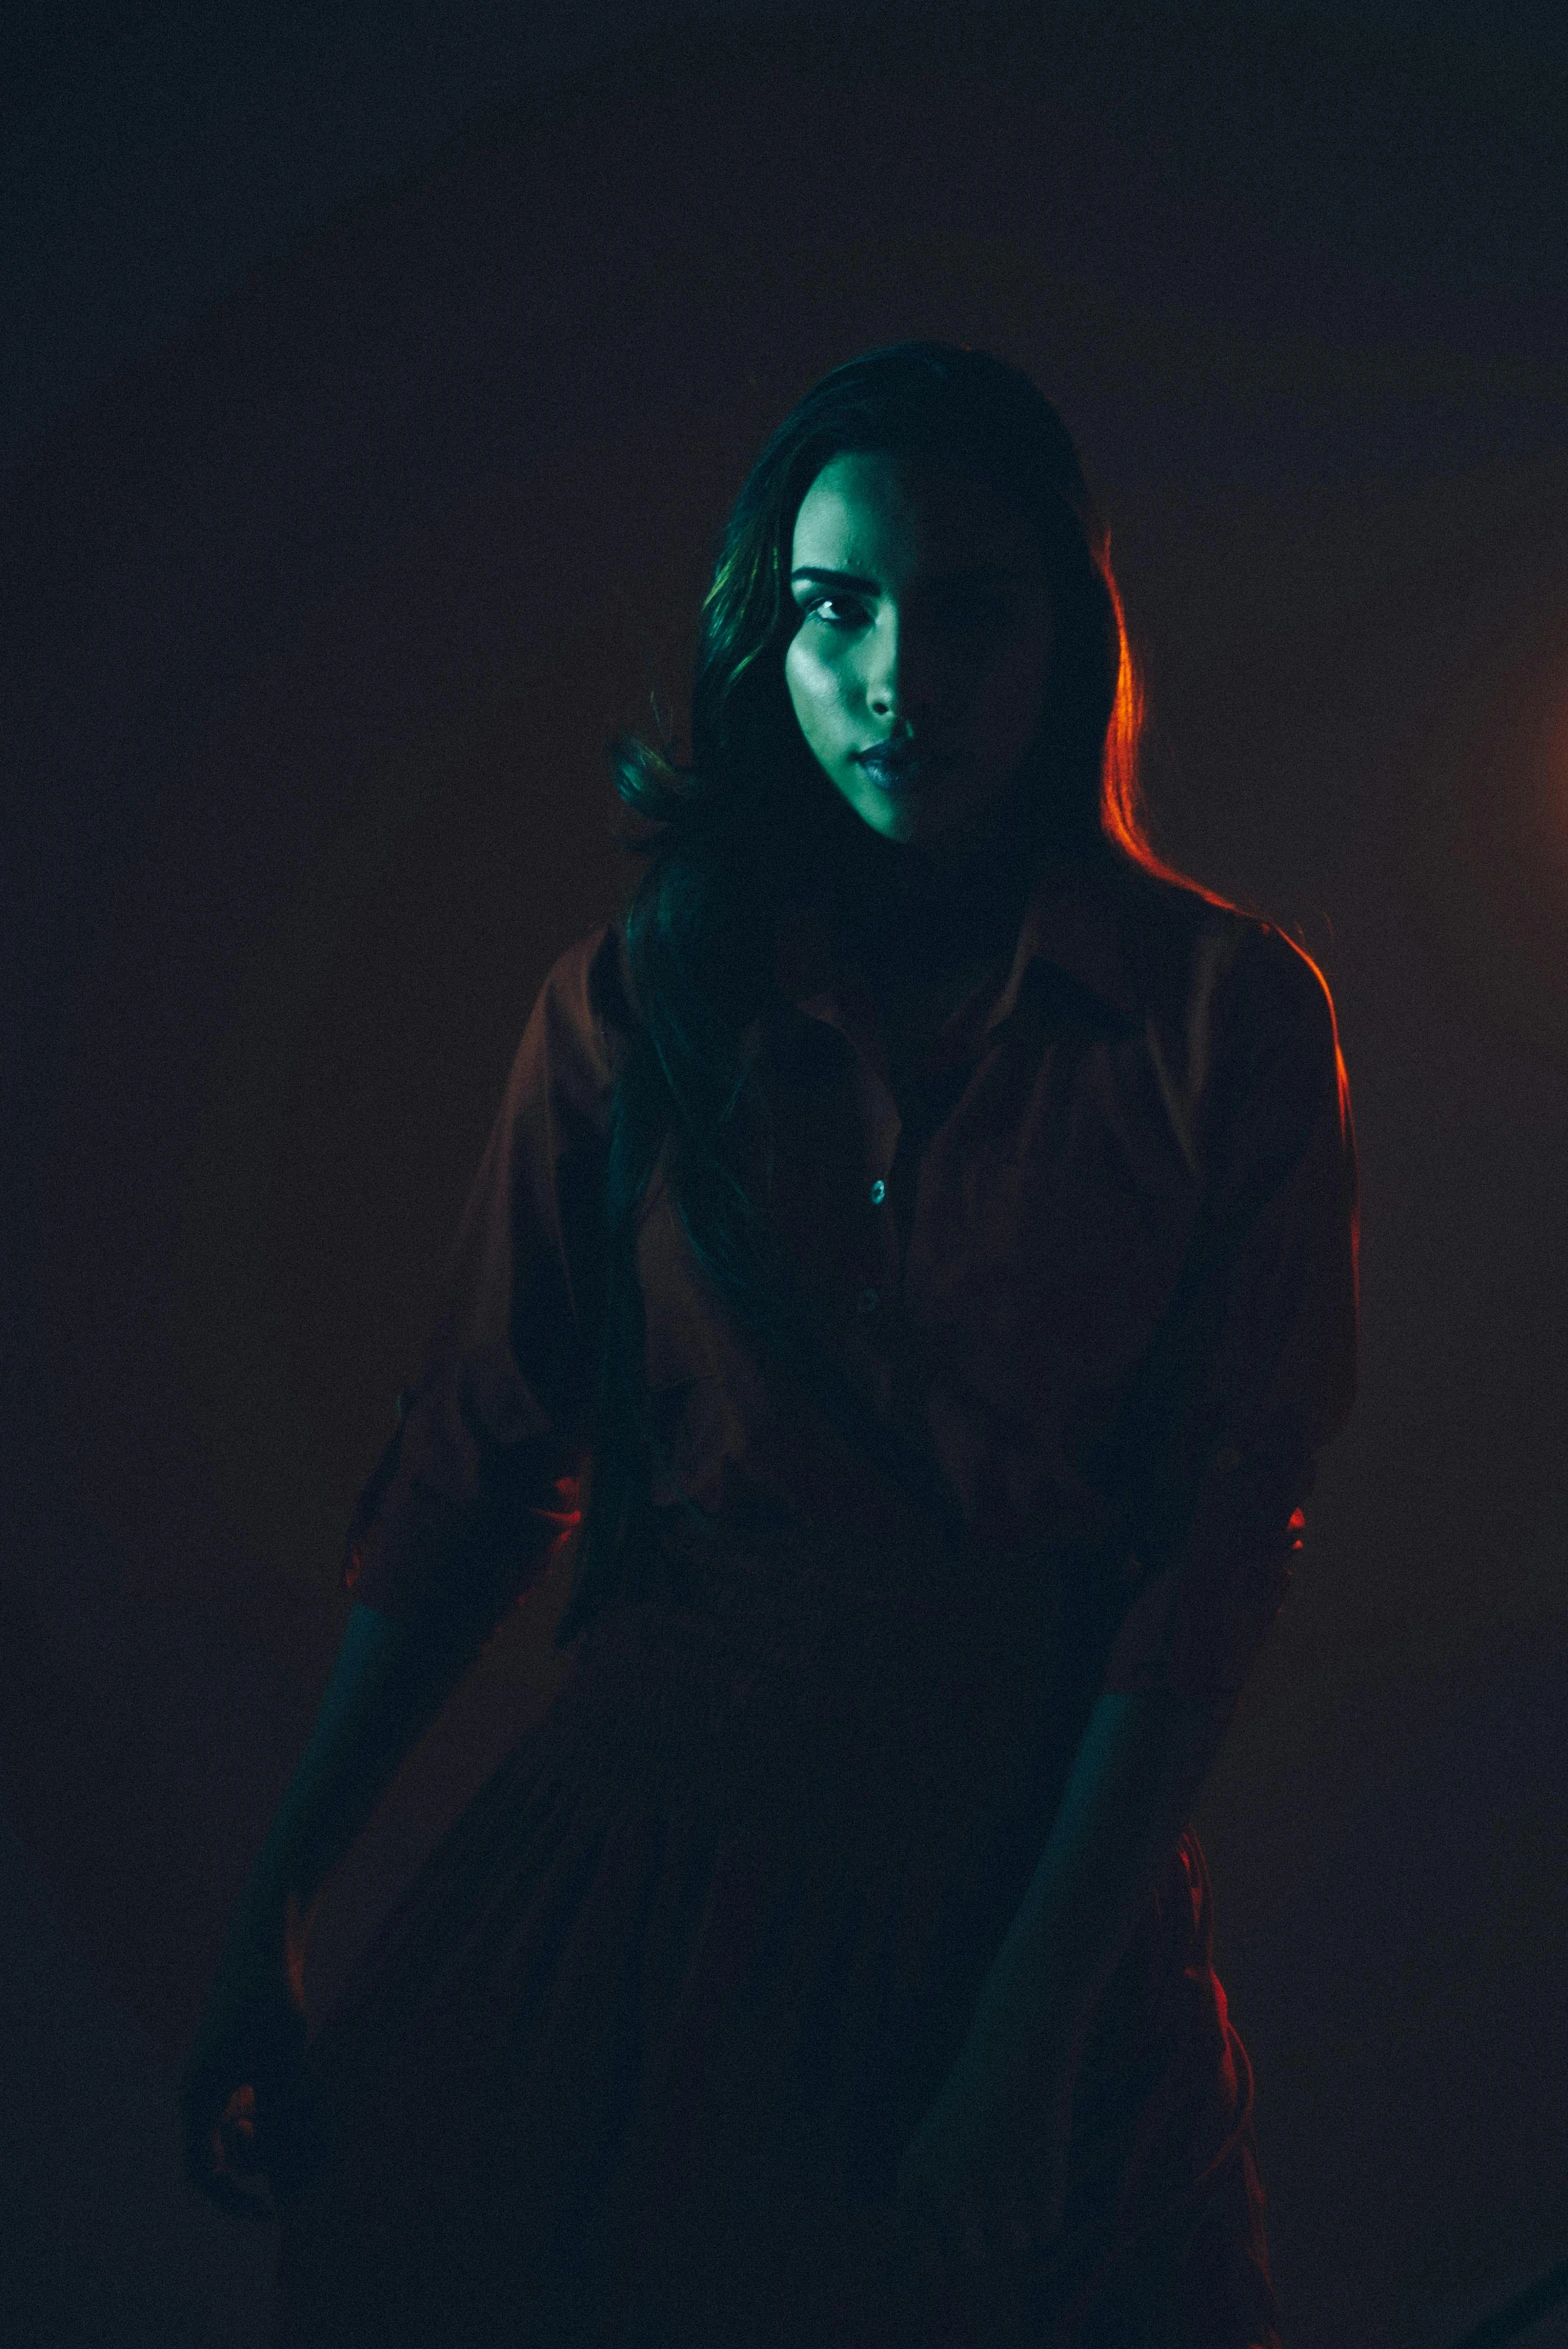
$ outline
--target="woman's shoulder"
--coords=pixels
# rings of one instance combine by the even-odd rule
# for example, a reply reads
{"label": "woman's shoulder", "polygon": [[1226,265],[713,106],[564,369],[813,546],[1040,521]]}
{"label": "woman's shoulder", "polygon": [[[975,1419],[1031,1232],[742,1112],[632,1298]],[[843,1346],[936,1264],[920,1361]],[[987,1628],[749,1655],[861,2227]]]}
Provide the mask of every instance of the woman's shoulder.
{"label": "woman's shoulder", "polygon": [[1124,919],[1149,1046],[1159,1063],[1161,1087],[1194,1137],[1255,1134],[1265,1150],[1316,1125],[1348,1127],[1348,1091],[1333,1002],[1323,975],[1309,955],[1276,924],[1175,875],[1136,871],[1121,884]]}
{"label": "woman's shoulder", "polygon": [[629,1027],[633,1018],[622,923],[606,919],[576,939],[559,954],[547,972],[540,991],[539,1004],[551,1019],[588,1039],[613,1038]]}
{"label": "woman's shoulder", "polygon": [[1123,885],[1134,927],[1144,932],[1143,970],[1150,991],[1190,1029],[1194,1023],[1223,1030],[1238,1045],[1249,1041],[1260,1047],[1294,1038],[1332,1052],[1337,1044],[1334,1007],[1325,976],[1309,954],[1278,925],[1180,875],[1135,869]]}
{"label": "woman's shoulder", "polygon": [[611,919],[581,935],[557,955],[540,985],[514,1063],[511,1089],[515,1095],[546,1090],[578,1100],[584,1109],[604,1108],[614,1087],[632,1017],[621,926]]}

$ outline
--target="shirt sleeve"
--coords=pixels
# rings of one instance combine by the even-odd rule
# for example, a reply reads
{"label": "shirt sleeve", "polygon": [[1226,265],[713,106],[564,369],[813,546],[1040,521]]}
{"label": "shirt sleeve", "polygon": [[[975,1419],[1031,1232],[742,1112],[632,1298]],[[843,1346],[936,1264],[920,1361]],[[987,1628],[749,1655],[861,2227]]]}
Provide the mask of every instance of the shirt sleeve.
{"label": "shirt sleeve", "polygon": [[1123,1520],[1130,1538],[1132,1595],[1108,1656],[1103,1693],[1167,1690],[1222,1706],[1232,1703],[1289,1590],[1319,1452],[1350,1414],[1357,1371],[1357,1172],[1348,1091],[1331,1001],[1315,966],[1276,932],[1256,926],[1211,992],[1212,1013],[1198,1051],[1211,1071],[1201,1106],[1207,1164],[1204,1203],[1178,1289],[1136,1391],[1121,1438]]}
{"label": "shirt sleeve", "polygon": [[613,1078],[607,1041],[607,996],[618,968],[616,934],[603,928],[565,953],[549,974],[527,1024],[449,1261],[434,1333],[399,1403],[399,1422],[356,1506],[347,1540],[342,1579],[356,1600],[395,1618],[432,1610],[482,1640],[539,1575],[578,1521],[579,1484],[587,1455],[602,1303],[595,1280],[603,1255],[597,1244]]}

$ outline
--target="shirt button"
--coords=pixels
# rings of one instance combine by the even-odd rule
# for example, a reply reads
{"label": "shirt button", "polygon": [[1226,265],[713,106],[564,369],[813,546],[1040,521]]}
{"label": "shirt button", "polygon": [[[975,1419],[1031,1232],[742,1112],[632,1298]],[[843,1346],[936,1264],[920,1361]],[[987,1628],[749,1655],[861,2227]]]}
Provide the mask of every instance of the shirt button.
{"label": "shirt button", "polygon": [[867,1286],[859,1291],[856,1301],[856,1309],[861,1316],[869,1316],[877,1311],[879,1304],[879,1294],[875,1287]]}
{"label": "shirt button", "polygon": [[882,1204],[886,1195],[886,1182],[879,1178],[872,1182],[870,1189],[870,1201],[875,1206]]}

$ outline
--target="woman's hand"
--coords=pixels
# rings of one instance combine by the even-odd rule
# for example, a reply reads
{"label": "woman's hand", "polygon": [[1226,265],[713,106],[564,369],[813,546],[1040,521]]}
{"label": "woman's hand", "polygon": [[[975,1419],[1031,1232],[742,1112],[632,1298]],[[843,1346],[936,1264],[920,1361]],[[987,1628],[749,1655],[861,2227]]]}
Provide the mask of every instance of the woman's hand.
{"label": "woman's hand", "polygon": [[1075,2063],[1065,2055],[1034,2074],[1027,2086],[997,2078],[994,2066],[966,2045],[900,2159],[897,2183],[898,2232],[903,2265],[923,2285],[1048,2244],[1060,2230],[1064,2210]]}
{"label": "woman's hand", "polygon": [[306,2034],[302,1989],[304,1930],[296,1902],[280,1903],[281,1913],[253,1912],[236,1924],[207,1996],[195,2040],[180,2079],[180,2099],[188,2176],[204,2192],[235,2215],[266,2221],[276,2216],[269,2174],[276,2166],[278,2144],[294,2095]]}

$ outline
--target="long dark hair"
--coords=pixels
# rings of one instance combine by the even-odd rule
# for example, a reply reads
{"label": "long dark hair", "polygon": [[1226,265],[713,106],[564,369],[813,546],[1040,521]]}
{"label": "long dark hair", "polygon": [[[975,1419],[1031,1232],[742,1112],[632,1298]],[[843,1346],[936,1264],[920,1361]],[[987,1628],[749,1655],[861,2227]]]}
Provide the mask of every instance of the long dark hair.
{"label": "long dark hair", "polygon": [[636,1238],[656,1171],[662,1173],[697,1268],[730,1316],[809,1379],[831,1417],[909,1486],[921,1480],[830,1362],[768,1221],[769,1111],[743,1041],[770,998],[777,915],[859,824],[805,745],[787,694],[782,658],[799,620],[787,580],[795,517],[811,482],[836,454],[880,450],[986,483],[1036,528],[1042,549],[1055,629],[1045,712],[1023,802],[1039,852],[1167,872],[1145,836],[1136,772],[1142,700],[1102,526],[1070,437],[1057,412],[1023,371],[985,353],[926,340],[877,349],[836,369],[805,394],[766,443],[731,510],[705,606],[690,706],[690,759],[630,737],[610,747],[616,789],[638,828],[627,843],[647,864],[625,920],[625,945],[635,1009],[613,1102],[606,1200],[606,1305],[589,1502],[573,1591],[556,1636],[566,1644],[614,1587],[637,1586],[651,1564],[649,1493],[661,1449],[646,1384],[646,1322],[636,1264]]}

